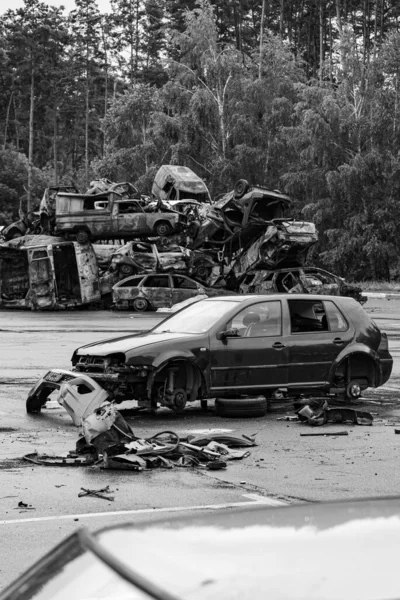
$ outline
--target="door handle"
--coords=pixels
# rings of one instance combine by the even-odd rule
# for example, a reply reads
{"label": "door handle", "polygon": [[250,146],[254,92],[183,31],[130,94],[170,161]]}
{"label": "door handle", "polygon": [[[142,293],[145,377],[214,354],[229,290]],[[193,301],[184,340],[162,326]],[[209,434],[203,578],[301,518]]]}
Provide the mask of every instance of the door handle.
{"label": "door handle", "polygon": [[272,346],[272,348],[280,350],[281,349],[285,348],[286,346],[286,345],[280,342],[275,342]]}
{"label": "door handle", "polygon": [[340,338],[335,338],[333,341],[334,344],[336,345],[340,345],[344,344],[344,341]]}

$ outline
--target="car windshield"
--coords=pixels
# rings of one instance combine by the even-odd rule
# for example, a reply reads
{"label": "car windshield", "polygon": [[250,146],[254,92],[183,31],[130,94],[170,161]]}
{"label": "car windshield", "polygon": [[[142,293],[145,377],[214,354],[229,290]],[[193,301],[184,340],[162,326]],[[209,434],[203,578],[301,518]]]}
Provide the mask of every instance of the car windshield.
{"label": "car windshield", "polygon": [[157,334],[166,332],[171,333],[203,333],[207,331],[225,315],[228,311],[234,307],[235,301],[219,300],[204,300],[191,305],[174,315],[154,328],[150,333]]}

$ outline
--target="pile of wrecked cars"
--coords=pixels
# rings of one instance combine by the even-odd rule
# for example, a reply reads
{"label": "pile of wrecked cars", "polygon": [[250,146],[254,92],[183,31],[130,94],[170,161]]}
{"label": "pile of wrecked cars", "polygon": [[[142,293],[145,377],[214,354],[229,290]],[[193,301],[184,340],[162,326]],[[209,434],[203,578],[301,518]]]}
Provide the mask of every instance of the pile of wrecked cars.
{"label": "pile of wrecked cars", "polygon": [[6,228],[5,241],[0,246],[0,307],[43,309],[57,309],[93,305],[143,311],[172,306],[197,294],[214,296],[218,293],[314,293],[353,296],[362,303],[361,289],[345,283],[342,279],[323,270],[305,266],[309,250],[319,239],[314,223],[292,219],[287,214],[292,202],[287,195],[239,180],[232,190],[213,203],[204,182],[186,166],[163,165],[155,176],[151,196],[144,196],[129,182],[114,183],[105,179],[95,180],[84,194],[73,186],[59,186],[46,189],[36,220],[26,221],[18,236],[18,223]]}

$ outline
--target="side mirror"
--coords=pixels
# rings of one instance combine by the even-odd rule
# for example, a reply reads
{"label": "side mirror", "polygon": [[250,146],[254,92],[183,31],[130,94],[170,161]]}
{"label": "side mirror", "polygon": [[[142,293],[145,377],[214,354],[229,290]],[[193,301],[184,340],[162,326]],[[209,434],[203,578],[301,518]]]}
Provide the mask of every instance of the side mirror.
{"label": "side mirror", "polygon": [[239,330],[236,328],[232,328],[219,332],[217,335],[217,339],[222,340],[224,340],[231,337],[240,337],[239,334]]}

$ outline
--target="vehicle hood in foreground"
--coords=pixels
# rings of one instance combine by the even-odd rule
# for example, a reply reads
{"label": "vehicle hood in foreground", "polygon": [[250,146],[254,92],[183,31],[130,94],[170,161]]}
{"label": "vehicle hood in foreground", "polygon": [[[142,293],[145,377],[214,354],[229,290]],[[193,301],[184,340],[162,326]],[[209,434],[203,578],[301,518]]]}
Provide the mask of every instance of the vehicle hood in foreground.
{"label": "vehicle hood in foreground", "polygon": [[78,355],[105,356],[116,353],[123,353],[150,345],[166,342],[172,342],[181,339],[186,339],[194,334],[180,333],[140,333],[140,334],[105,340],[80,347],[74,352]]}
{"label": "vehicle hood in foreground", "polygon": [[[147,580],[183,600],[265,600],[301,600],[342,600],[360,598],[364,600],[387,600],[400,597],[400,582],[396,576],[400,543],[400,499],[387,500],[322,504],[309,504],[280,508],[262,508],[237,511],[220,511],[190,519],[183,518],[138,526],[132,524],[110,528],[97,534],[97,541],[110,553]],[[35,571],[20,579],[0,600],[63,600],[67,598],[93,600],[101,596],[102,600],[143,600],[147,597],[122,579],[94,555],[77,549],[76,534],[64,542],[38,564]],[[28,586],[34,593],[25,592]]]}

